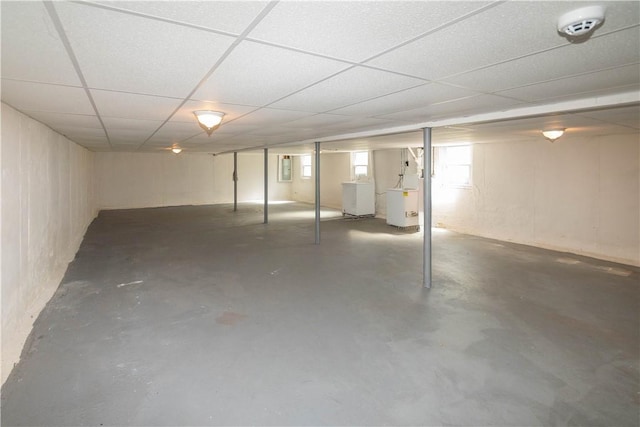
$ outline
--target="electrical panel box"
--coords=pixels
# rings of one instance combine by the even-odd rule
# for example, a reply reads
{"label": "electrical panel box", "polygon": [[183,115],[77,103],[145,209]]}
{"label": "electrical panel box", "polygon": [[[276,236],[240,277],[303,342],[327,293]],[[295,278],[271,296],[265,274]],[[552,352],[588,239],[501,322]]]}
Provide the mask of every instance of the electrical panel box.
{"label": "electrical panel box", "polygon": [[399,227],[415,227],[419,228],[419,197],[418,190],[406,189],[388,189],[386,193],[387,208],[386,217],[387,224]]}
{"label": "electrical panel box", "polygon": [[343,214],[347,215],[362,216],[375,215],[375,190],[374,183],[370,182],[346,182],[342,184],[343,196]]}

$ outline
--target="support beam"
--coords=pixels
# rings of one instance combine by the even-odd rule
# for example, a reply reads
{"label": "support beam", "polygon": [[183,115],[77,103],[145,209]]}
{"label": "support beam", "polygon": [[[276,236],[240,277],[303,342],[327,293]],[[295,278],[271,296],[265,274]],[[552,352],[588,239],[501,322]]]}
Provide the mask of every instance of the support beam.
{"label": "support beam", "polygon": [[315,244],[320,244],[320,142],[315,142]]}
{"label": "support beam", "polygon": [[432,234],[431,230],[432,218],[431,176],[432,151],[431,128],[423,128],[423,141],[424,145],[423,160],[423,174],[424,178],[423,187],[424,217],[423,232],[423,283],[425,288],[431,288],[432,284]]}
{"label": "support beam", "polygon": [[236,212],[237,210],[237,183],[238,179],[237,168],[237,157],[238,153],[234,151],[233,166],[233,178],[234,188],[233,192],[234,200],[234,206],[233,211]]}
{"label": "support beam", "polygon": [[264,224],[268,224],[268,149],[264,147]]}

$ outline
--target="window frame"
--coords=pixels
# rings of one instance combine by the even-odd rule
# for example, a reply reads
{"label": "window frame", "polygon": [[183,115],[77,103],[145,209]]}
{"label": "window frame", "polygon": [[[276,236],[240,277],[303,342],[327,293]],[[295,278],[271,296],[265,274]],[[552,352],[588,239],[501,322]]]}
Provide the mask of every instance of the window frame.
{"label": "window frame", "polygon": [[[437,147],[437,153],[434,153],[434,170],[436,178],[440,178],[444,186],[451,188],[455,188],[468,189],[473,187],[473,144],[453,144],[451,145],[441,146]],[[447,150],[464,147],[468,149],[468,161],[463,162],[459,161],[451,161]],[[453,180],[451,176],[455,175],[450,170],[456,167],[463,167],[468,169],[468,175],[466,183]]]}
{"label": "window frame", "polygon": [[[356,180],[369,177],[369,158],[370,154],[368,150],[358,150],[360,151],[355,151],[351,153],[351,167],[352,179]],[[357,160],[359,156],[357,155],[365,153],[366,162],[362,163]],[[364,167],[366,172],[363,174],[358,174],[357,171],[358,168],[363,168]]]}
{"label": "window frame", "polygon": [[[312,155],[310,154],[304,154],[300,156],[300,173],[301,179],[311,179],[313,176],[313,162]],[[305,174],[305,168],[308,168],[309,172],[308,174]],[[308,157],[308,164],[305,163],[305,159],[307,159]]]}

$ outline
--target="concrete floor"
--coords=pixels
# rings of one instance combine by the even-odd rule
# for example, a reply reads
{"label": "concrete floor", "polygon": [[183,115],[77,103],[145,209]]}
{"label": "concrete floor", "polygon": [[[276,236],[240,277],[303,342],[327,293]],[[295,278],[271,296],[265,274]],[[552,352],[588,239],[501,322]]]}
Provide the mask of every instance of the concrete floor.
{"label": "concrete floor", "polygon": [[229,205],[105,211],[93,222],[58,291],[38,319],[23,356],[2,389],[2,425],[512,425],[566,425],[639,426],[639,268],[443,231],[434,231],[434,289],[421,289],[421,233],[400,232],[379,219],[343,219],[339,213],[325,212],[321,246],[314,245],[313,210],[305,204],[270,205],[271,223],[263,226],[260,206],[243,204],[235,215]]}

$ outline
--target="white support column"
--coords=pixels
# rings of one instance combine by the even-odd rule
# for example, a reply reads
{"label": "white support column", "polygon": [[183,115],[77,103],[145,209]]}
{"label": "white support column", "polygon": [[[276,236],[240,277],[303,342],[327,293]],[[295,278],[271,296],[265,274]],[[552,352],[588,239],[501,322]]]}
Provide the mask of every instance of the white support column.
{"label": "white support column", "polygon": [[238,153],[234,151],[234,155],[233,178],[234,188],[233,192],[234,198],[234,206],[233,211],[236,212],[237,210],[237,183],[238,179],[237,168],[237,157]]}
{"label": "white support column", "polygon": [[315,244],[320,244],[320,142],[315,142]]}
{"label": "white support column", "polygon": [[424,144],[423,161],[423,173],[424,177],[423,190],[424,209],[423,240],[423,283],[425,288],[431,288],[432,284],[432,233],[431,231],[432,217],[431,182],[432,143],[431,138],[431,128],[423,128],[423,140]]}
{"label": "white support column", "polygon": [[268,150],[266,147],[264,150],[264,224],[268,224]]}

